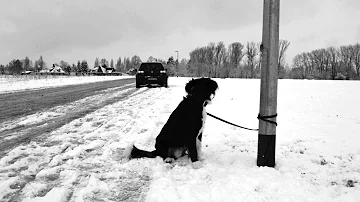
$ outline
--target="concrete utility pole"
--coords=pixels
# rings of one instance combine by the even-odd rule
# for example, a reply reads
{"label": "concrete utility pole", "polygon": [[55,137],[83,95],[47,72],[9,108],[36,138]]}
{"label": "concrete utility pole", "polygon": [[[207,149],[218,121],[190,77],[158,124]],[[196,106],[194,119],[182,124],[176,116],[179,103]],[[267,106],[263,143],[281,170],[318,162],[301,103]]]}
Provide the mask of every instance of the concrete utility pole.
{"label": "concrete utility pole", "polygon": [[[178,72],[178,63],[180,62],[178,61],[178,53],[179,53],[179,51],[175,51],[177,53],[177,60],[176,60],[176,72]],[[177,73],[178,74],[178,73]],[[177,76],[178,76],[178,75]]]}
{"label": "concrete utility pole", "polygon": [[259,122],[258,145],[257,166],[265,166],[274,167],[275,165],[276,132],[277,98],[278,72],[278,63],[279,41],[279,14],[280,0],[264,0],[263,15],[263,30],[261,52],[262,59],[261,64],[261,82],[260,105]]}
{"label": "concrete utility pole", "polygon": [[179,51],[175,51],[177,54],[177,60],[176,60],[178,64],[178,55]]}

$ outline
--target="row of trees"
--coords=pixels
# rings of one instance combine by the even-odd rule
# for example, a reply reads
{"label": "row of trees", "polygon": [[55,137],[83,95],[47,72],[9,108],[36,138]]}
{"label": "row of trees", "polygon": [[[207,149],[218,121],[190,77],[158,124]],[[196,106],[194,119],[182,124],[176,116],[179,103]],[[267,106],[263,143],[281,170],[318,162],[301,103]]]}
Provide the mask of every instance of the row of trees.
{"label": "row of trees", "polygon": [[[70,65],[68,62],[62,60],[56,65],[60,66],[66,73],[74,72],[81,73],[87,73],[92,69],[99,66],[113,68],[118,72],[128,72],[138,68],[142,62],[141,58],[136,55],[132,57],[124,57],[123,60],[120,56],[115,63],[113,59],[110,60],[110,62],[104,58],[100,59],[97,57],[92,68],[86,60],[79,61],[75,64]],[[28,71],[40,72],[42,70],[47,69],[51,69],[52,65],[49,68],[44,61],[42,56],[40,56],[40,59],[34,62],[27,57],[24,59],[15,59],[5,66],[0,64],[0,74],[20,74],[21,72]],[[146,62],[161,62],[165,66],[170,69],[171,75],[175,75],[175,68],[173,68],[175,61],[173,61],[173,57],[170,57],[168,61],[167,61],[150,56]]]}
{"label": "row of trees", "polygon": [[[198,77],[202,76],[217,77],[255,78],[260,78],[261,56],[261,43],[247,42],[246,45],[239,42],[231,43],[227,48],[222,41],[217,43],[210,43],[206,46],[197,48],[190,52],[190,60],[183,59],[179,64],[176,60],[176,65],[171,65],[168,67],[174,75],[185,76],[193,76]],[[336,47],[330,47],[321,49],[317,49],[310,52],[302,53],[295,56],[291,68],[285,61],[286,52],[290,44],[288,40],[279,40],[279,47],[278,68],[279,78],[302,79],[347,79],[356,80],[360,79],[360,44],[358,43],[351,45]]]}
{"label": "row of trees", "polygon": [[[68,62],[62,60],[57,65],[61,67],[66,73],[74,72],[81,73],[86,73],[95,67],[103,66],[104,67],[110,67],[115,69],[119,72],[126,72],[132,69],[137,69],[142,62],[139,56],[135,56],[131,57],[124,57],[122,61],[120,56],[115,64],[113,59],[111,59],[110,62],[104,58],[103,59],[95,58],[95,62],[93,67],[91,67],[86,60],[79,61],[75,64],[70,65]],[[27,57],[23,59],[15,59],[10,62],[6,65],[0,65],[0,74],[20,74],[25,71],[41,72],[41,70],[50,69],[54,66],[52,65],[47,65],[42,56],[34,62]]]}
{"label": "row of trees", "polygon": [[294,57],[293,62],[292,69],[290,73],[290,78],[299,79],[360,79],[360,45],[358,42],[357,44],[337,47],[331,47],[320,49],[315,50],[299,54]]}
{"label": "row of trees", "polygon": [[[122,58],[120,57],[116,60],[116,64],[112,58],[109,63],[106,59],[102,59],[96,58],[94,63],[94,67],[100,66],[104,66],[112,68],[119,72],[127,72],[134,69],[138,69],[143,61],[142,61],[140,57],[136,55],[132,56],[134,57],[126,57]],[[176,65],[177,61],[174,61],[173,57],[171,56],[167,61],[151,56],[147,59],[146,63],[147,62],[159,62],[161,63],[172,70],[173,74],[175,74],[175,69],[172,69],[173,66]]]}
{"label": "row of trees", "polygon": [[[166,61],[152,56],[148,58],[147,62],[160,62],[167,68],[169,76],[182,76],[199,77],[204,76],[208,77],[237,78],[260,78],[261,56],[262,43],[248,42],[245,44],[238,42],[234,42],[227,46],[222,42],[215,43],[211,42],[206,46],[196,48],[189,53],[190,59],[175,60],[172,56]],[[290,43],[288,40],[279,40],[279,49],[278,66],[279,78],[304,79],[360,79],[360,44],[336,47],[330,47],[299,54],[293,59],[292,68],[285,62],[285,55]],[[33,63],[28,57],[20,60],[14,60],[5,66],[0,65],[0,73],[18,74],[24,71],[33,71],[38,72],[48,67],[41,55],[40,58]],[[136,55],[132,57],[117,58],[116,62],[112,59],[109,61],[104,58],[100,59],[96,57],[94,67],[103,66],[113,68],[118,72],[133,72],[134,69],[138,69],[142,61],[140,57]],[[83,60],[71,65],[63,60],[58,64],[66,73],[75,72],[80,72],[84,73],[89,72],[91,68],[86,60]]]}
{"label": "row of trees", "polygon": [[[150,56],[147,61],[152,62],[156,61],[164,64],[168,70],[169,76],[194,76],[198,77],[202,76],[215,77],[226,77],[249,78],[259,78],[260,74],[260,57],[261,59],[260,43],[248,42],[245,45],[239,42],[231,43],[228,47],[222,42],[215,43],[213,42],[204,47],[197,48],[189,53],[191,60],[183,59],[179,62],[171,57],[166,61]],[[104,58],[103,59],[95,58],[94,67],[103,66],[113,68],[119,72],[127,72],[134,69],[138,69],[142,61],[140,57],[136,55],[132,57],[118,58],[115,63],[113,59],[109,61]],[[27,56],[24,60],[20,60],[21,64],[14,66],[16,59],[2,69],[8,70],[9,73],[19,73],[24,70],[39,71],[45,68],[46,64],[41,57],[33,64]],[[90,68],[86,60],[81,61],[83,62],[78,61],[77,65],[73,64],[71,65],[63,60],[59,64],[65,72],[88,72]],[[290,43],[285,40],[280,40],[279,63],[279,71],[282,78],[285,77],[285,53]]]}
{"label": "row of trees", "polygon": [[124,57],[123,60],[120,56],[117,60],[115,64],[113,59],[110,60],[110,63],[104,58],[100,60],[97,57],[95,60],[94,67],[103,66],[113,68],[117,71],[120,72],[126,72],[132,69],[136,69],[139,67],[142,62],[139,56],[135,55],[132,57]]}
{"label": "row of trees", "polygon": [[46,68],[46,64],[44,61],[42,56],[40,56],[40,58],[34,62],[27,57],[21,60],[17,59],[12,60],[10,63],[4,66],[5,65],[0,65],[0,74],[10,73],[11,74],[19,74],[24,71],[39,71],[45,68]]}
{"label": "row of trees", "polygon": [[[227,46],[222,42],[215,43],[211,42],[206,46],[197,48],[190,52],[190,59],[185,70],[179,69],[179,74],[187,74],[192,76],[225,77],[248,78],[260,78],[261,52],[261,43],[249,42],[245,44],[238,42],[234,42]],[[290,42],[286,40],[280,40],[279,43],[279,67],[278,65],[280,79],[286,77],[285,65],[285,53],[290,44]],[[181,64],[179,68],[183,67]]]}

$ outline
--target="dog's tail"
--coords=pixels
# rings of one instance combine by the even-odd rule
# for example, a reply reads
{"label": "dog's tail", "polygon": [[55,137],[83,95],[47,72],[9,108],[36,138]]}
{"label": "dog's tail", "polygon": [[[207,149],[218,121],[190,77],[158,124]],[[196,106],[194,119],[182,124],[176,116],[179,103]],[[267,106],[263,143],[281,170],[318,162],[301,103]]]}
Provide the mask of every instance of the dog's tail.
{"label": "dog's tail", "polygon": [[127,147],[123,153],[123,157],[128,159],[137,158],[144,158],[142,157],[150,158],[154,158],[158,156],[158,155],[156,150],[150,152],[148,151],[141,150],[134,146],[134,142]]}

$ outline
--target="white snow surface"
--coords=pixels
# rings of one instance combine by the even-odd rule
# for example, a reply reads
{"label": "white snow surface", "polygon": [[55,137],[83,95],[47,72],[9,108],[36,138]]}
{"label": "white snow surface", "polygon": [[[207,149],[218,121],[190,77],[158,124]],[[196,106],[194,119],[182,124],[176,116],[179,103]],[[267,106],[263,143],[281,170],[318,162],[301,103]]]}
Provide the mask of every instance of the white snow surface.
{"label": "white snow surface", "polygon": [[[49,201],[56,202],[132,201],[300,201],[333,201],[360,202],[360,107],[359,81],[329,81],[279,80],[278,91],[278,124],[276,136],[276,167],[258,167],[256,163],[258,132],[239,129],[207,116],[204,131],[202,145],[203,160],[196,167],[185,157],[171,164],[165,164],[161,158],[125,160],[122,156],[125,148],[133,143],[138,147],[149,151],[154,149],[155,139],[162,127],[185,94],[184,86],[190,78],[169,78],[169,88],[142,88],[131,93],[128,98],[100,108],[57,129],[43,136],[42,141],[33,141],[28,144],[16,147],[0,160],[0,201],[10,201],[10,199],[27,202]],[[228,121],[250,128],[258,128],[257,115],[259,111],[260,80],[230,79],[215,79],[219,85],[219,89],[211,105],[207,106],[207,111]],[[50,116],[62,115],[60,111],[76,108],[77,102],[61,106],[61,110],[51,110],[21,118],[28,125]],[[119,94],[129,92],[125,90],[119,90]],[[96,97],[97,102],[106,97]],[[0,123],[0,129],[6,127]]]}

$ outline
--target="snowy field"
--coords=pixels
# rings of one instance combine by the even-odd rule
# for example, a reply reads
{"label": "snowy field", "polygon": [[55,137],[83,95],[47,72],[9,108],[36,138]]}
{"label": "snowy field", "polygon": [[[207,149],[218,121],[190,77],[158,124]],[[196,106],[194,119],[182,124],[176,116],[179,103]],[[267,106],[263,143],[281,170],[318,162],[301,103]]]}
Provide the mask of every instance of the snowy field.
{"label": "snowy field", "polygon": [[[360,97],[359,93],[360,83],[356,81],[313,81],[279,80],[276,161],[276,168],[256,167],[257,143],[257,132],[243,130],[207,117],[203,138],[202,149],[204,158],[199,169],[193,169],[188,159],[183,159],[171,165],[163,163],[161,159],[139,159],[127,161],[121,157],[125,147],[134,141],[137,147],[148,150],[154,149],[155,139],[168,117],[185,95],[184,87],[189,78],[169,78],[169,88],[143,88],[132,93],[128,98],[103,107],[43,136],[43,141],[31,142],[27,145],[19,146],[0,159],[0,201],[12,200],[28,202],[84,202],[107,201],[272,201],[333,201],[360,202]],[[257,114],[259,110],[260,80],[228,79],[216,79],[220,88],[212,104],[207,107],[207,111],[233,123],[251,128],[258,128]],[[21,118],[13,123],[32,124],[40,119],[60,115],[63,111],[74,109],[85,99],[76,102]],[[118,89],[117,94],[126,93],[130,90]],[[88,99],[102,100],[106,96]],[[12,86],[24,86],[21,82]]]}
{"label": "snowy field", "polygon": [[23,91],[21,90],[49,87],[54,87],[64,85],[71,85],[109,80],[115,80],[121,78],[128,78],[132,76],[64,76],[42,75],[23,75],[19,76],[5,75],[0,75],[0,93],[5,93],[17,91]]}

